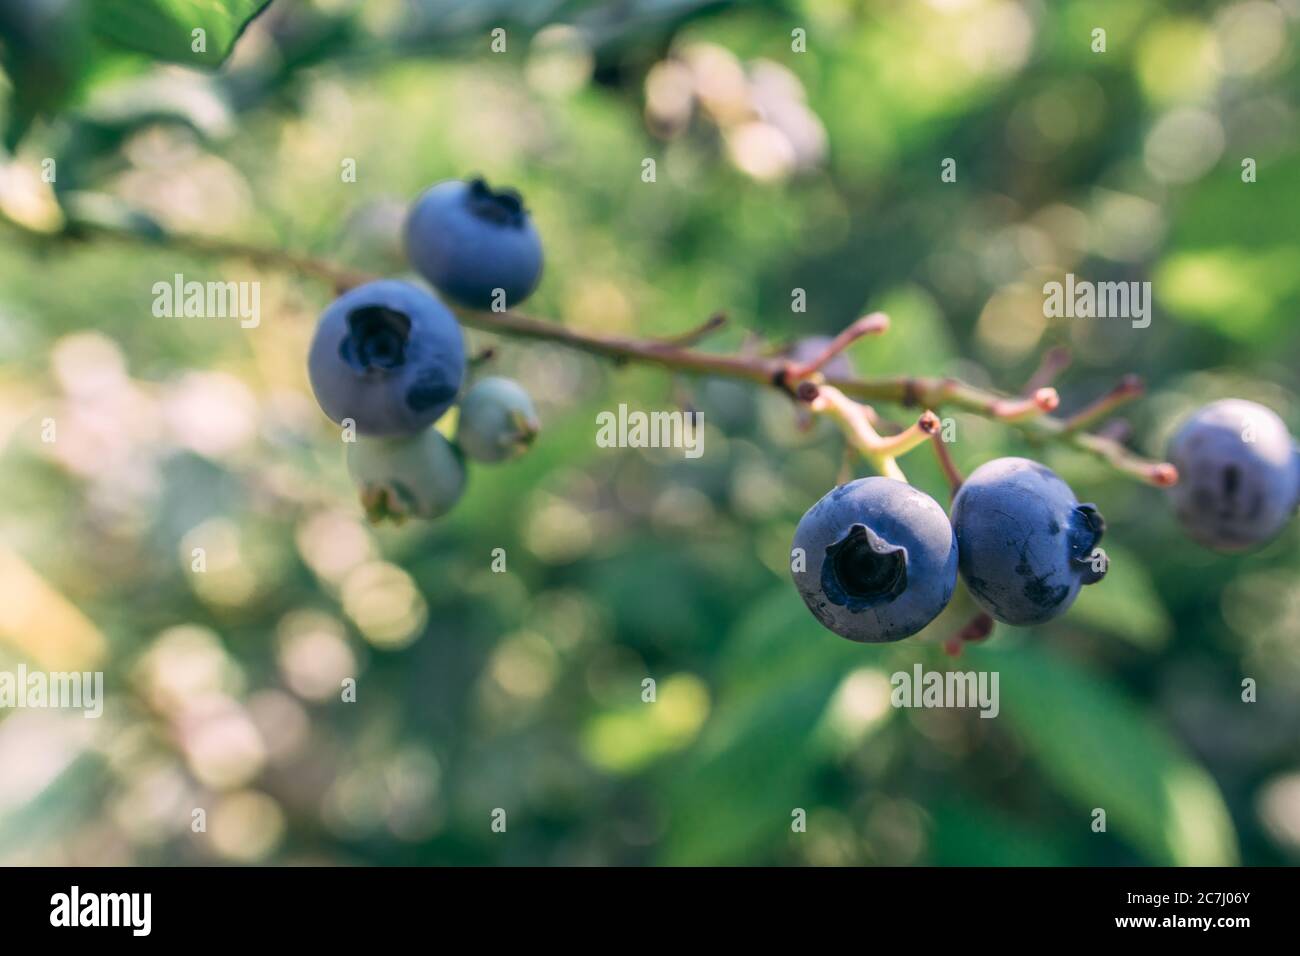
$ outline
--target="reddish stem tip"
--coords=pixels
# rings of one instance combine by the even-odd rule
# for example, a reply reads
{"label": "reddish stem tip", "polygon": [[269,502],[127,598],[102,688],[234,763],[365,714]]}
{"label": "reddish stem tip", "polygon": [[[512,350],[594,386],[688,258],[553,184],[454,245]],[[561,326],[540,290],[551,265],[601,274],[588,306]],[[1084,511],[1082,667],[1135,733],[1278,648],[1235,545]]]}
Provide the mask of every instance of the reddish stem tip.
{"label": "reddish stem tip", "polygon": [[855,336],[884,333],[889,329],[890,321],[887,315],[881,311],[858,318],[850,327]]}
{"label": "reddish stem tip", "polygon": [[1176,467],[1169,463],[1157,463],[1149,467],[1149,477],[1152,483],[1159,487],[1170,487],[1178,483],[1179,477]]}

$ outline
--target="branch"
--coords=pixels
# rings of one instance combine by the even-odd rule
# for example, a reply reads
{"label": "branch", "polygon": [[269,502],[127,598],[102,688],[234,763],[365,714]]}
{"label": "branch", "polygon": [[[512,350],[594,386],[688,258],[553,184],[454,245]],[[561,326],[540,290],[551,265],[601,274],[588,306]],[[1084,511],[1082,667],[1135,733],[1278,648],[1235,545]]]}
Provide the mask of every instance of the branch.
{"label": "branch", "polygon": [[1122,405],[1139,397],[1145,392],[1144,384],[1138,376],[1130,374],[1126,376],[1107,393],[1066,419],[1066,430],[1070,432],[1082,430],[1103,420]]}
{"label": "branch", "polygon": [[1056,390],[1050,387],[1043,387],[1038,389],[1028,398],[1008,398],[995,403],[995,416],[1000,420],[1007,422],[1021,422],[1055,410],[1059,405],[1059,396]]}
{"label": "branch", "polygon": [[785,374],[791,380],[805,378],[820,370],[852,343],[863,336],[881,334],[889,329],[889,320],[887,315],[881,312],[876,312],[858,319],[835,337],[820,353],[807,362],[789,364]]}
{"label": "branch", "polygon": [[881,436],[874,427],[875,414],[870,407],[854,401],[832,386],[802,382],[796,391],[796,397],[807,402],[812,411],[828,415],[837,421],[851,444],[884,476],[907,481],[896,459],[924,443],[939,427],[939,420],[933,412],[925,411],[916,423],[896,435]]}
{"label": "branch", "polygon": [[[1172,465],[1142,458],[1110,438],[1071,427],[1071,423],[1046,413],[1055,406],[1055,391],[1046,389],[1026,401],[949,378],[898,376],[863,379],[830,379],[825,384],[852,398],[930,409],[951,408],[1007,423],[1032,440],[1069,445],[1104,460],[1121,473],[1158,487],[1176,483],[1178,474]],[[618,361],[634,361],[684,372],[720,376],[780,387],[789,392],[790,362],[780,357],[704,353],[689,346],[719,325],[715,318],[675,339],[652,340],[574,331],[560,324],[513,311],[501,313],[457,310],[463,324],[488,332],[551,342]],[[240,258],[272,268],[291,270],[328,283],[339,292],[379,277],[320,258],[243,242],[191,234],[145,231],[114,222],[70,221],[59,234],[40,233],[18,223],[9,224],[40,239],[71,240],[92,235],[184,250],[192,253]],[[878,331],[882,321],[875,314],[858,321],[838,338],[848,340]]]}
{"label": "branch", "polygon": [[1024,387],[1023,394],[1027,396],[1031,396],[1040,389],[1052,385],[1055,381],[1060,372],[1068,368],[1072,361],[1072,354],[1068,348],[1057,346],[1048,349],[1041,357],[1039,365]]}
{"label": "branch", "polygon": [[696,328],[674,336],[669,336],[659,340],[663,343],[682,347],[693,346],[727,324],[728,318],[725,312],[716,311],[706,321]]}

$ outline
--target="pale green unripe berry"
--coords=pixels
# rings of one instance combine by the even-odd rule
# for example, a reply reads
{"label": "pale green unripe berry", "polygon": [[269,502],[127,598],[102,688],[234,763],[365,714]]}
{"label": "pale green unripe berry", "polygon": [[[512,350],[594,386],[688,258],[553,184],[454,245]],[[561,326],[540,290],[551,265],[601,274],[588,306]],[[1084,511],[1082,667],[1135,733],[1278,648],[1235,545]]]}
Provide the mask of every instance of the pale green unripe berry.
{"label": "pale green unripe berry", "polygon": [[466,474],[462,457],[456,448],[434,429],[430,428],[415,436],[394,438],[361,436],[348,447],[347,458],[349,471],[360,493],[363,506],[372,522],[388,519],[398,523],[409,517],[432,519],[447,513],[459,499],[464,489]]}
{"label": "pale green unripe berry", "polygon": [[525,390],[513,380],[500,377],[487,377],[474,384],[461,400],[457,430],[457,443],[468,457],[480,462],[497,462],[523,454],[540,430],[540,424],[534,404]]}

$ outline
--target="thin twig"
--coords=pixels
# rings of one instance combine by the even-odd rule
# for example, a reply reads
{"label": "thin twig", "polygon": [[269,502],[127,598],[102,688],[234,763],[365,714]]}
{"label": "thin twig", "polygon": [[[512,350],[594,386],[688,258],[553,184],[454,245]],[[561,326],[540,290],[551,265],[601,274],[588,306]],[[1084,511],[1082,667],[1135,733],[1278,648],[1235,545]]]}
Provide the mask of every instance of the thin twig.
{"label": "thin twig", "polygon": [[1109,391],[1065,420],[1065,432],[1069,433],[1081,430],[1091,426],[1110,415],[1118,408],[1142,395],[1145,390],[1144,384],[1138,376],[1130,374],[1126,376]]}
{"label": "thin twig", "polygon": [[[1008,423],[1032,440],[1066,444],[1101,458],[1122,473],[1161,487],[1175,482],[1178,474],[1171,464],[1146,460],[1109,438],[1068,427],[1067,422],[1045,413],[1042,400],[1030,399],[1032,408],[1005,394],[982,389],[956,379],[902,376],[867,379],[833,379],[825,383],[854,399],[895,403],[905,407],[952,408]],[[463,324],[483,331],[550,342],[622,362],[634,361],[691,373],[721,376],[789,389],[790,362],[777,357],[746,354],[724,355],[699,352],[675,342],[578,332],[557,323],[514,312],[459,311]],[[179,249],[197,254],[238,257],[263,266],[292,270],[327,283],[339,292],[379,277],[325,259],[233,240],[182,233],[143,233],[124,225],[78,221],[69,224],[65,232],[53,235],[38,232],[16,223],[9,223],[29,235],[46,240],[71,239],[93,235]]]}
{"label": "thin twig", "polygon": [[1001,399],[995,402],[992,409],[993,417],[1006,422],[1018,422],[1037,417],[1055,410],[1059,405],[1059,396],[1056,390],[1050,387],[1038,388],[1029,398],[1011,398]]}
{"label": "thin twig", "polygon": [[890,323],[887,315],[882,312],[875,312],[857,319],[832,339],[821,352],[808,361],[799,363],[789,363],[786,373],[790,380],[796,380],[807,377],[820,370],[835,357],[856,340],[867,335],[877,335],[887,331]]}
{"label": "thin twig", "polygon": [[1023,390],[1022,395],[1031,396],[1040,389],[1054,384],[1058,375],[1072,363],[1072,353],[1068,348],[1061,346],[1055,346],[1045,351],[1041,357],[1039,365],[1027,382]]}
{"label": "thin twig", "polygon": [[950,487],[950,496],[954,498],[963,483],[964,478],[954,462],[940,431],[936,429],[931,435],[931,444],[942,471]]}
{"label": "thin twig", "polygon": [[728,320],[726,313],[719,311],[712,314],[706,321],[696,328],[675,336],[664,337],[658,340],[665,344],[681,347],[685,347],[694,345],[727,324]]}

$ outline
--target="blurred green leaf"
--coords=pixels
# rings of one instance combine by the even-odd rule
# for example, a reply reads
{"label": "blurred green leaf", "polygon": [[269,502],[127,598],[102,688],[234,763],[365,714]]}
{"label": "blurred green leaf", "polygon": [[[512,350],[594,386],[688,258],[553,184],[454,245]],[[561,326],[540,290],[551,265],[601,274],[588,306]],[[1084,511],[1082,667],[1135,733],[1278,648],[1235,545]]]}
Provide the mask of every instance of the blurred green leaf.
{"label": "blurred green leaf", "polygon": [[665,791],[670,827],[663,848],[663,862],[673,864],[732,864],[750,862],[789,832],[792,809],[815,803],[816,791],[810,787],[811,776],[835,743],[823,720],[836,687],[856,666],[871,665],[870,649],[833,637],[815,622],[792,588],[782,587],[761,603],[737,626],[723,652],[718,704],[698,744],[679,765],[674,765]]}
{"label": "blurred green leaf", "polygon": [[721,704],[701,744],[683,766],[674,768],[666,799],[669,828],[662,847],[661,862],[672,865],[717,865],[753,862],[757,848],[764,848],[789,830],[792,809],[810,805],[817,793],[807,785],[818,754],[809,744],[838,678],[830,674],[793,679],[768,695],[761,695],[741,704]]}
{"label": "blurred green leaf", "polygon": [[5,148],[13,150],[37,117],[54,113],[73,97],[80,87],[91,55],[91,38],[81,11],[75,4],[30,0],[15,3],[10,0],[0,0],[0,61],[13,89],[8,99],[4,134]]}
{"label": "blurred green leaf", "polygon": [[[127,49],[149,54],[174,62],[215,66],[224,60],[247,24],[269,4],[269,0],[91,0],[91,21],[97,34]],[[204,30],[201,50],[196,50],[195,30]]]}
{"label": "blurred green leaf", "polygon": [[591,762],[615,773],[633,773],[663,755],[686,745],[694,738],[708,710],[708,691],[697,678],[688,674],[675,674],[660,682],[654,702],[637,701],[597,715],[588,723],[583,735],[583,749]]}
{"label": "blurred green leaf", "polygon": [[1289,317],[1300,305],[1300,274],[1291,266],[1297,253],[1293,230],[1288,227],[1300,214],[1300,161],[1294,156],[1260,165],[1257,182],[1243,183],[1239,166],[1208,177],[1178,205],[1169,248],[1154,270],[1153,286],[1161,305],[1179,319],[1211,327],[1218,333],[1242,342],[1263,341],[1274,335],[1287,335],[1292,325]]}
{"label": "blurred green leaf", "polygon": [[1066,855],[1042,834],[1028,830],[986,808],[959,798],[947,797],[928,807],[933,823],[930,843],[933,848],[930,864],[944,866],[1058,866],[1067,863]]}
{"label": "blurred green leaf", "polygon": [[1215,781],[1167,734],[1136,708],[1126,697],[1102,681],[1026,642],[1010,649],[1002,645],[968,648],[969,658],[978,667],[1000,672],[1000,708],[1045,772],[1078,807],[1080,832],[1087,832],[1094,807],[1106,810],[1107,825],[1157,865],[1231,865],[1237,861],[1236,835]]}
{"label": "blurred green leaf", "polygon": [[720,654],[719,671],[720,692],[732,698],[751,697],[792,684],[803,679],[845,674],[854,666],[870,663],[872,658],[864,654],[864,647],[836,637],[816,622],[793,587],[782,584],[756,605],[738,625]]}

